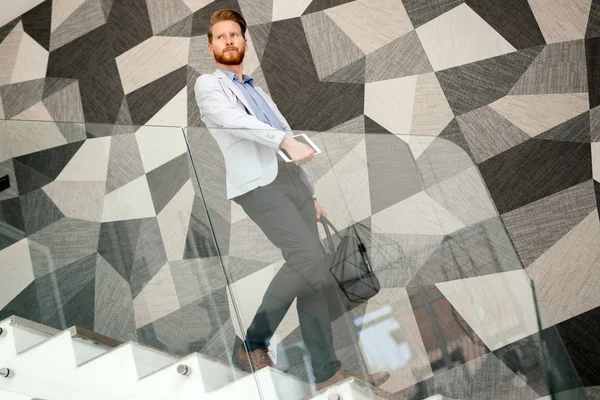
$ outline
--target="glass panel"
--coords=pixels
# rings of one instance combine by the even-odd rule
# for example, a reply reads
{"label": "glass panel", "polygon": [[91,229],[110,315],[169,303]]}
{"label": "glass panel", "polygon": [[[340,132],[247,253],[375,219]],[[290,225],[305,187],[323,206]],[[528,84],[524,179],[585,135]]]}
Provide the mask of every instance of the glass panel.
{"label": "glass panel", "polygon": [[[193,371],[197,368],[212,378],[206,390],[215,391],[238,375],[230,366],[234,338],[231,318],[227,306],[227,285],[190,158],[182,129],[174,127],[126,126],[28,121],[0,121],[0,176],[8,174],[12,186],[0,194],[0,265],[20,265],[6,278],[5,270],[0,271],[0,321],[12,314],[62,330],[75,325],[122,342],[131,341],[181,358],[195,352],[213,361],[203,363],[187,357],[185,363]],[[137,346],[132,356],[143,361],[144,368],[136,371],[151,372],[173,361]],[[174,370],[160,379],[174,380],[179,376]],[[155,390],[173,390],[174,386],[164,385]],[[170,398],[172,393],[164,393],[164,398]]]}
{"label": "glass panel", "polygon": [[544,325],[535,288],[535,282],[532,282],[532,289],[536,306],[536,310],[537,318],[540,329],[539,335],[532,346],[537,356],[539,362],[543,362],[545,371],[546,385],[546,392],[551,400],[583,400],[588,398],[584,387],[556,327],[552,327],[543,329]]}
{"label": "glass panel", "polygon": [[[268,133],[226,129],[187,128],[186,136],[223,261],[230,291],[229,308],[236,316],[235,335],[246,342],[250,350],[269,345],[276,367],[318,389],[315,385],[331,374],[331,360],[338,360],[342,368],[358,374],[389,373],[390,377],[380,390],[415,400],[439,394],[454,398],[504,398],[537,399],[555,392],[579,388],[577,375],[563,346],[556,340],[546,339],[545,353],[540,344],[540,327],[530,281],[476,165],[462,147],[441,138],[409,135],[332,132],[294,132],[306,134],[322,151],[310,163],[310,174],[282,162],[278,163],[245,139],[253,135],[268,143]],[[362,268],[360,251],[354,251],[354,262],[344,262],[346,276],[326,257],[317,262],[315,254],[322,251],[312,240],[310,217],[301,218],[304,207],[311,208],[309,181],[314,181],[316,197],[340,235],[360,238],[381,290],[367,302],[347,302],[347,295],[355,300],[375,286],[371,279],[362,287],[344,280],[351,268]],[[571,383],[552,386],[555,378],[545,373],[559,367],[561,379]],[[318,224],[319,236],[325,250],[330,246],[322,224]],[[263,157],[270,166],[261,171],[252,157]],[[335,356],[327,358],[328,342],[332,336]],[[343,246],[335,234],[332,240],[339,253]],[[328,324],[316,322],[323,319],[331,322],[332,335],[328,334]],[[311,296],[320,305],[311,309]],[[231,201],[226,198],[249,192]],[[227,157],[228,182],[223,148]]]}
{"label": "glass panel", "polygon": [[[390,375],[378,394],[419,400],[438,394],[453,398],[585,399],[581,384],[556,328],[543,328],[529,279],[476,165],[462,148],[442,138],[338,132],[304,132],[321,150],[306,173],[284,162],[260,171],[248,156],[257,154],[244,137],[270,134],[199,128],[162,127],[28,121],[0,121],[0,177],[7,175],[11,186],[0,193],[0,259],[21,267],[2,281],[0,321],[12,314],[62,330],[75,325],[121,341],[131,340],[181,358],[198,351],[204,358],[186,358],[182,363],[212,377],[206,391],[219,391],[221,398],[301,399],[312,396],[339,367],[379,384],[382,376],[363,376],[383,371]],[[276,367],[249,376],[232,367],[248,367],[249,358],[238,354],[244,340],[254,350],[268,344]],[[316,224],[310,183],[334,228],[330,241],[323,224]],[[230,163],[242,165],[231,172],[228,192],[224,157],[214,138],[237,138],[223,145]],[[232,197],[259,186],[264,188],[230,201]],[[267,358],[260,351],[251,357],[265,365]],[[136,353],[143,358],[152,353],[142,349]],[[149,366],[148,372],[165,365]]]}

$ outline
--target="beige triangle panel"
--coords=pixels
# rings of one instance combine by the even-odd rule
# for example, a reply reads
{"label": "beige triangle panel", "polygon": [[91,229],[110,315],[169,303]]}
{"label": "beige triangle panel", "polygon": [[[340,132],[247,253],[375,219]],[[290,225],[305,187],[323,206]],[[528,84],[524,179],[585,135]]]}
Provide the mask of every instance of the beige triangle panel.
{"label": "beige triangle panel", "polygon": [[11,83],[15,65],[20,48],[21,40],[24,35],[22,24],[20,21],[0,44],[0,86]]}
{"label": "beige triangle panel", "polygon": [[598,211],[596,209],[527,268],[527,272],[535,283],[543,328],[549,327],[600,306],[600,276],[597,272],[597,267],[600,260],[600,225]]}
{"label": "beige triangle panel", "polygon": [[439,235],[447,235],[457,230],[464,228],[465,225],[425,192],[420,192],[372,216],[372,223],[373,231],[379,233],[402,234]]}
{"label": "beige triangle panel", "polygon": [[313,0],[296,0],[292,1],[286,0],[273,0],[272,21],[276,21],[288,19],[298,17],[302,15],[302,14],[310,4]]}
{"label": "beige triangle panel", "polygon": [[0,308],[4,308],[7,304],[32,282],[34,281],[34,275],[30,253],[28,239],[24,239],[0,250],[0,263],[3,267],[0,273]]}
{"label": "beige triangle panel", "polygon": [[466,4],[462,4],[416,29],[417,33],[435,71],[446,69],[462,65],[516,51],[514,47]]}
{"label": "beige triangle panel", "polygon": [[46,76],[46,72],[49,55],[48,51],[45,49],[30,36],[26,33],[23,33],[17,57],[15,61],[13,73],[11,79],[11,83],[15,83],[20,82],[43,78]]}
{"label": "beige triangle panel", "polygon": [[111,192],[105,196],[103,205],[102,222],[147,218],[156,216],[155,210],[147,180],[145,175],[144,175]]}
{"label": "beige triangle panel", "polygon": [[208,5],[209,4],[214,2],[216,0],[183,0],[183,1],[192,12],[195,12]]}
{"label": "beige triangle panel", "polygon": [[157,320],[162,317],[180,309],[180,306],[175,287],[170,266],[167,262],[158,272],[146,285],[133,301],[135,316],[135,323],[138,328],[146,325]]}
{"label": "beige triangle panel", "polygon": [[188,57],[190,46],[190,38],[153,36],[135,47],[122,54],[116,58],[117,65],[125,94],[128,94],[174,71],[188,63]]}
{"label": "beige triangle panel", "polygon": [[534,14],[540,28],[545,39],[546,43],[554,43],[580,39],[585,37],[592,0],[528,0],[530,6]]}
{"label": "beige triangle panel", "polygon": [[365,84],[365,114],[370,118],[389,131],[395,134],[409,134],[411,129],[417,83],[417,75],[408,77],[370,83]]}
{"label": "beige triangle panel", "polygon": [[366,0],[357,0],[324,11],[354,42],[365,54],[371,53],[414,29],[402,2],[394,0],[382,0],[378,1]]}
{"label": "beige triangle panel", "polygon": [[437,78],[434,73],[431,73],[418,76],[415,94],[415,99],[413,109],[411,129],[410,130],[411,134],[430,136],[437,136],[448,124],[453,119],[454,115]]}
{"label": "beige triangle panel", "polygon": [[39,102],[15,116],[11,118],[15,120],[30,121],[52,121],[53,119],[46,108],[43,102]]}
{"label": "beige triangle panel", "polygon": [[589,110],[589,101],[587,93],[573,93],[569,94],[522,95],[518,96],[506,96],[489,105],[490,107],[532,137],[534,137],[572,118]]}
{"label": "beige triangle panel", "polygon": [[71,15],[86,1],[84,0],[54,0],[52,7],[51,28],[51,32],[53,32]]}
{"label": "beige triangle panel", "polygon": [[512,271],[475,277],[436,284],[437,287],[485,344],[492,351],[538,332],[535,306],[529,279],[523,270]]}
{"label": "beige triangle panel", "polygon": [[105,183],[102,181],[53,181],[42,189],[65,216],[72,218],[89,221],[100,222],[102,217],[105,188]]}

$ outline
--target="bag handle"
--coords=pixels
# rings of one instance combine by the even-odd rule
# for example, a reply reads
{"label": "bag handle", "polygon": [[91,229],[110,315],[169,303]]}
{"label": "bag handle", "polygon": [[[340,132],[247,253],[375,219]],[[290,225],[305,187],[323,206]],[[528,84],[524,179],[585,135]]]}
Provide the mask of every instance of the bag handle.
{"label": "bag handle", "polygon": [[321,216],[320,219],[320,221],[323,225],[327,233],[328,227],[330,227],[338,237],[341,237],[340,233],[331,222],[325,216]]}
{"label": "bag handle", "polygon": [[335,247],[333,243],[332,236],[329,227],[333,228],[334,232],[339,236],[339,234],[333,226],[329,220],[328,220],[323,216],[321,216],[319,222],[321,222],[325,231],[330,251],[330,254],[334,254],[336,251]]}

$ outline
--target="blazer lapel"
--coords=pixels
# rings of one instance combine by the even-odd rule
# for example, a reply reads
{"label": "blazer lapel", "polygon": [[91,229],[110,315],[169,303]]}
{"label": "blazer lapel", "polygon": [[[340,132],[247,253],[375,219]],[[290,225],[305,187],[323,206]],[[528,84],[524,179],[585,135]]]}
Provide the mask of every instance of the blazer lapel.
{"label": "blazer lapel", "polygon": [[229,78],[220,70],[216,70],[213,74],[220,78],[223,83],[231,90],[242,103],[250,114],[254,115],[254,111],[243,94]]}

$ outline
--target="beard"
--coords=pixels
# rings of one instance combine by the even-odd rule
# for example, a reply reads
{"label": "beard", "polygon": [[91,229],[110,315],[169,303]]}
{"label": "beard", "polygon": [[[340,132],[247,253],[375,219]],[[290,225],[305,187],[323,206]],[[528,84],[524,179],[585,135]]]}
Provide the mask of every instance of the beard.
{"label": "beard", "polygon": [[[245,55],[245,50],[234,47],[229,47],[224,49],[222,53],[218,54],[214,53],[215,62],[226,65],[238,65],[242,63]],[[233,49],[237,51],[231,52],[226,51]]]}

